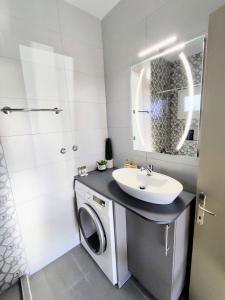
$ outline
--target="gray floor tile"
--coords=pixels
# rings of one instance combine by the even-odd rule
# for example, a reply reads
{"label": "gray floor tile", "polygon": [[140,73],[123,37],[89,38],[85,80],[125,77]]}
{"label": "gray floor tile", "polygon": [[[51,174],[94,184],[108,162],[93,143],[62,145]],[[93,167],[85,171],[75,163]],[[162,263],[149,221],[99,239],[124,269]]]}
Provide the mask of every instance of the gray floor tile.
{"label": "gray floor tile", "polygon": [[0,296],[0,300],[22,300],[22,298],[20,290],[19,284],[17,284],[7,290],[2,294]]}
{"label": "gray floor tile", "polygon": [[68,298],[64,298],[64,299],[73,300],[89,300],[87,299],[94,300],[99,300],[104,298],[99,298],[93,290],[92,287],[89,282],[85,279],[83,279],[72,289],[67,293]]}
{"label": "gray floor tile", "polygon": [[[82,246],[78,246],[43,269],[30,277],[30,281],[33,300],[129,300],[154,300],[140,285],[135,279],[131,278],[127,282],[121,289],[114,287],[108,279],[85,250]],[[0,296],[0,300],[22,300],[20,293],[19,285],[15,285]],[[181,298],[182,300],[188,298]]]}
{"label": "gray floor tile", "polygon": [[104,299],[110,292],[115,290],[116,289],[102,271],[97,265],[92,271],[85,276],[86,281],[87,280],[91,287],[94,295],[95,295],[99,298],[97,299]]}
{"label": "gray floor tile", "polygon": [[43,299],[43,300],[47,299],[50,300],[54,300],[54,295],[51,288],[48,284],[44,271],[39,271],[41,272],[37,272],[37,273],[30,277],[30,283],[32,294],[33,300],[38,300]]}
{"label": "gray floor tile", "polygon": [[66,295],[68,290],[72,289],[83,277],[82,273],[71,254],[72,253],[67,253],[49,265],[45,268],[35,274],[30,278],[32,293],[34,300],[45,300],[68,299],[63,295]]}
{"label": "gray floor tile", "polygon": [[132,284],[132,279],[130,279],[121,289],[117,288],[110,292],[105,299],[110,300],[150,300],[156,300],[150,297],[144,294]]}
{"label": "gray floor tile", "polygon": [[120,289],[114,287],[108,279],[85,250],[82,246],[78,246],[42,270],[31,277],[31,287],[34,300],[105,300],[116,300],[114,299],[123,300],[142,300],[147,299],[137,286],[135,281],[131,279]]}
{"label": "gray floor tile", "polygon": [[78,282],[83,278],[83,275],[79,267],[76,262],[73,258],[72,254],[69,252],[51,264],[46,268],[44,270],[47,280],[50,286],[56,287],[61,290],[65,291],[72,288]]}
{"label": "gray floor tile", "polygon": [[91,271],[96,269],[96,264],[91,257],[81,245],[77,247],[76,247],[70,251],[70,252],[75,260],[77,264],[84,274],[90,273]]}
{"label": "gray floor tile", "polygon": [[131,282],[134,287],[138,290],[140,294],[142,294],[145,299],[150,300],[157,300],[147,292],[145,288],[141,285],[140,284],[134,277],[130,277],[132,278],[128,281]]}
{"label": "gray floor tile", "polygon": [[121,300],[141,300],[145,300],[148,298],[143,294],[140,291],[133,282],[131,278],[123,287],[122,289],[118,289],[117,294],[118,298],[116,299]]}

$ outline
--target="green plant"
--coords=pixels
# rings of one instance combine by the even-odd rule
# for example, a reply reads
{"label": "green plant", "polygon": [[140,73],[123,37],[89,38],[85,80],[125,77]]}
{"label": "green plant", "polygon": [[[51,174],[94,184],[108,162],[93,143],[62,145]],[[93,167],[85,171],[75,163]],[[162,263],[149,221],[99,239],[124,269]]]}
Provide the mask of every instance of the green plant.
{"label": "green plant", "polygon": [[97,161],[97,164],[101,166],[104,165],[108,164],[107,163],[107,161],[105,160],[99,160],[101,161]]}
{"label": "green plant", "polygon": [[108,160],[112,160],[113,156],[112,145],[111,139],[109,138],[107,138],[105,142],[105,159]]}

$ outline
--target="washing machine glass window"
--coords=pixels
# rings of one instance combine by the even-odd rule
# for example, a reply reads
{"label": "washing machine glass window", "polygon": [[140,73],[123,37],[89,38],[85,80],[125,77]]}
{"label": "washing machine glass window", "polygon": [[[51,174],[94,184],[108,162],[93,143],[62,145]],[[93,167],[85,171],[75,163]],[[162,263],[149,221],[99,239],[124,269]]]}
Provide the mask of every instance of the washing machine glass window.
{"label": "washing machine glass window", "polygon": [[78,215],[78,220],[81,231],[84,238],[88,246],[91,250],[93,252],[98,255],[100,255],[105,251],[106,247],[106,239],[104,230],[100,220],[98,216],[94,210],[88,204],[84,204],[79,208]]}

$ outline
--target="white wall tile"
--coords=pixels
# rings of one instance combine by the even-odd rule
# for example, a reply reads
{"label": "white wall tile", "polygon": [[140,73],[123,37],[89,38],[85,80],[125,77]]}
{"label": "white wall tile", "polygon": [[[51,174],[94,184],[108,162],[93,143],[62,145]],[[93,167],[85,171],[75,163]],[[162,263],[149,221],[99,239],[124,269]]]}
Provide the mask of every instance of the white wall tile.
{"label": "white wall tile", "polygon": [[132,142],[131,129],[128,127],[123,127],[125,128],[119,127],[120,128],[111,127],[109,129],[109,137],[112,138],[113,148],[115,153],[128,153],[132,151]]}
{"label": "white wall tile", "polygon": [[26,98],[26,93],[25,86],[24,77],[21,64],[20,61],[17,60],[0,57],[0,97],[17,98],[27,99]]}
{"label": "white wall tile", "polygon": [[105,102],[105,89],[104,78],[102,77],[87,75],[84,73],[78,72],[75,70],[66,70],[67,87],[68,91],[68,97],[69,101],[79,101],[100,102]]}
{"label": "white wall tile", "polygon": [[55,0],[19,0],[21,1],[13,0],[0,0],[0,11],[10,18],[14,17],[18,17],[37,25],[42,27],[56,31],[59,31],[59,27],[56,2]]}
{"label": "white wall tile", "polygon": [[[73,132],[54,133],[44,134],[39,134],[18,136],[2,137],[2,143],[9,172],[14,173],[43,166],[47,168],[49,164],[57,162],[62,163],[62,162],[66,163],[66,160],[78,159],[98,155],[104,159],[105,140],[107,136],[107,128],[102,129],[90,129]],[[62,147],[66,148],[67,152],[64,155],[60,153]],[[75,153],[72,149],[72,145],[77,145],[78,149]]]}
{"label": "white wall tile", "polygon": [[23,217],[21,224],[24,227],[29,227],[30,224],[33,228],[37,227],[37,228],[44,224],[52,223],[59,220],[64,218],[68,218],[71,220],[75,220],[74,210],[74,204],[73,202],[74,194],[69,187],[60,193],[52,193],[51,195],[47,195],[40,198],[36,198],[23,204],[17,205],[17,211],[20,216]]}
{"label": "white wall tile", "polygon": [[20,53],[19,60],[21,60],[22,67],[24,63],[24,62],[28,62],[36,64],[40,64],[42,66],[64,69],[65,67],[65,62],[69,60],[67,59],[73,59],[70,57],[68,57],[59,52],[56,52],[55,48],[46,44],[42,44],[35,42],[31,42],[28,46],[24,45],[20,45],[19,49]]}
{"label": "white wall tile", "polygon": [[70,250],[78,245],[80,242],[79,236],[78,229],[76,229],[75,234],[67,236],[67,239],[62,240],[58,241],[56,246],[54,248],[53,246],[45,252],[41,252],[39,251],[34,253],[32,252],[28,253],[27,257],[28,265],[29,265],[30,275],[31,275],[37,272],[48,265],[50,263],[57,259]]}
{"label": "white wall tile", "polygon": [[[16,136],[2,137],[2,143],[9,172],[12,173],[41,166],[53,162],[61,162],[66,160],[75,158],[75,154],[72,150],[72,146],[78,143],[78,137],[70,132],[65,132],[61,133],[39,134]],[[60,153],[62,147],[67,149],[67,153],[64,155]]]}
{"label": "white wall tile", "polygon": [[138,56],[139,51],[145,47],[146,47],[146,31],[145,33],[146,24],[145,19],[136,24],[135,28],[134,28],[115,42],[111,43],[104,43],[104,53],[105,75],[109,76],[113,74],[117,74],[120,72],[125,70],[133,64],[137,63],[139,59]]}
{"label": "white wall tile", "polygon": [[[77,225],[75,220],[74,207],[74,194],[69,189],[64,192],[41,197],[23,204],[17,207],[18,215],[21,221],[22,233],[23,233],[25,246],[28,254],[28,260],[32,274],[35,270],[34,266],[39,264],[41,264],[36,262],[40,259],[39,254],[42,253],[42,260],[45,260],[46,254],[48,259],[47,263],[48,263],[55,259],[56,254],[54,250],[66,243],[66,247],[65,251],[67,251],[79,242]],[[68,244],[68,240],[72,241]]]}
{"label": "white wall tile", "polygon": [[0,135],[3,136],[20,135],[41,133],[58,132],[70,131],[72,123],[70,118],[69,105],[67,102],[41,101],[37,101],[9,99],[0,99],[0,107],[8,106],[12,108],[53,108],[58,107],[64,110],[59,114],[55,114],[54,112],[13,112],[10,114],[6,114],[0,113]]}
{"label": "white wall tile", "polygon": [[51,53],[62,53],[62,48],[61,37],[59,33],[47,30],[43,28],[29,23],[19,18],[13,17],[9,17],[0,9],[0,55],[6,57],[21,59],[21,48],[36,49],[45,49],[45,51],[51,51]]}
{"label": "white wall tile", "polygon": [[102,129],[106,128],[107,124],[106,117],[106,104],[104,103],[79,102],[70,102],[69,106],[70,108],[71,117],[72,121],[72,126],[73,130],[77,130],[88,129],[92,128],[93,129]]}
{"label": "white wall tile", "polygon": [[[32,129],[30,119],[30,114],[26,113],[3,114],[3,112],[0,112],[0,136],[4,136],[19,135],[28,134],[32,133]],[[8,106],[12,108],[23,108],[27,107],[27,103],[26,100],[11,100],[4,98],[5,99],[0,99],[0,105],[1,109],[6,106]]]}
{"label": "white wall tile", "polygon": [[105,79],[106,87],[107,98],[107,102],[115,102],[126,101],[124,100],[130,101],[130,68],[127,68],[125,71],[116,73],[106,77]]}
{"label": "white wall tile", "polygon": [[108,127],[129,127],[131,123],[131,106],[129,101],[120,101],[118,102],[108,102],[107,105],[107,114],[108,118],[107,119]]}
{"label": "white wall tile", "polygon": [[78,159],[81,158],[97,155],[101,155],[102,159],[104,159],[105,153],[104,154],[105,146],[105,139],[108,137],[107,128],[103,128],[105,129],[99,129],[95,130],[93,129],[81,130],[74,132],[74,136],[76,137],[76,142],[78,146],[77,157]]}
{"label": "white wall tile", "polygon": [[53,67],[47,65],[22,61],[22,68],[23,78],[25,86],[26,95],[28,99],[44,99],[56,101],[57,100],[66,101],[67,99],[66,82],[65,73],[64,69]]}
{"label": "white wall tile", "polygon": [[63,162],[59,163],[50,163],[46,165],[10,174],[10,178],[12,182],[12,187],[16,203],[21,203],[31,201],[32,199],[59,192],[63,191],[69,185],[72,189],[73,183],[73,177],[76,171],[76,162],[73,160]]}
{"label": "white wall tile", "polygon": [[49,102],[45,101],[41,102],[40,100],[36,106],[32,106],[32,107],[43,108],[52,108],[57,107],[62,109],[63,111],[58,114],[56,114],[53,112],[39,112],[31,116],[32,124],[32,133],[36,133],[57,132],[62,132],[71,130],[71,122],[69,114],[69,108],[70,110],[68,103],[62,102],[53,102],[49,101]]}
{"label": "white wall tile", "polygon": [[208,27],[208,17],[210,13],[221,5],[225,3],[224,0],[209,1],[211,0],[200,0],[197,2],[194,0],[187,1],[183,0],[178,1],[172,0],[166,3],[163,7],[147,18],[147,41],[150,45],[171,35],[172,34],[176,34],[180,40],[184,41],[197,36],[203,33],[207,33]]}
{"label": "white wall tile", "polygon": [[[130,127],[109,127],[108,132],[109,130],[109,136],[112,140],[112,143],[115,160],[115,165],[120,168],[125,160],[126,159],[133,160],[138,163],[145,160],[146,158],[146,152],[136,151],[133,150],[132,141],[132,132]],[[119,158],[121,157],[122,159]]]}
{"label": "white wall tile", "polygon": [[119,2],[119,3],[103,20],[103,38],[105,43],[115,42],[116,39],[120,40],[120,38],[125,36],[135,28],[136,24],[140,21],[144,19],[144,17],[152,13],[157,10],[169,0],[124,0]]}
{"label": "white wall tile", "polygon": [[59,12],[61,27],[62,34],[67,35],[96,46],[101,48],[102,46],[101,29],[101,25],[100,20],[88,14],[83,11],[76,8],[72,5],[62,0],[57,0],[59,7]]}
{"label": "white wall tile", "polygon": [[73,63],[71,65],[71,58],[68,64],[66,64],[66,68],[73,69],[87,74],[90,75],[104,76],[103,52],[103,49],[101,48],[89,45],[89,44],[67,36],[63,36],[63,46],[64,52],[67,56],[72,58],[73,59]]}

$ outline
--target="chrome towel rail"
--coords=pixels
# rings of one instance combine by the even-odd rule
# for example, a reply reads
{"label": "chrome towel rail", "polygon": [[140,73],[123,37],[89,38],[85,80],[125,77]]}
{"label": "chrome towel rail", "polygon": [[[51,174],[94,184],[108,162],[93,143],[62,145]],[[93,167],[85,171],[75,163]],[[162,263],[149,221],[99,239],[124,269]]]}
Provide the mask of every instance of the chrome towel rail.
{"label": "chrome towel rail", "polygon": [[59,114],[62,111],[64,110],[58,108],[46,109],[40,109],[24,108],[13,108],[6,106],[2,108],[1,111],[6,114],[9,114],[13,112],[34,112],[45,111],[43,112],[51,111],[57,113],[55,114]]}

